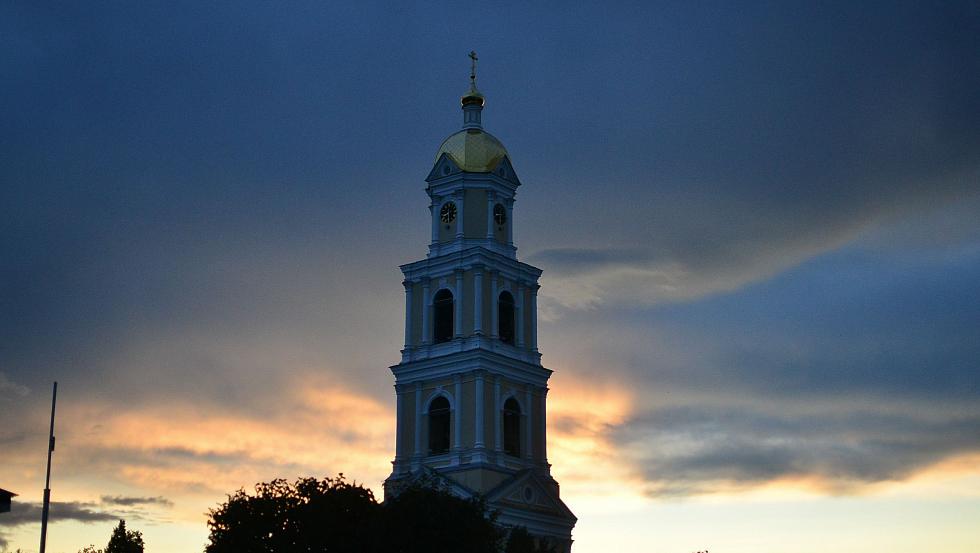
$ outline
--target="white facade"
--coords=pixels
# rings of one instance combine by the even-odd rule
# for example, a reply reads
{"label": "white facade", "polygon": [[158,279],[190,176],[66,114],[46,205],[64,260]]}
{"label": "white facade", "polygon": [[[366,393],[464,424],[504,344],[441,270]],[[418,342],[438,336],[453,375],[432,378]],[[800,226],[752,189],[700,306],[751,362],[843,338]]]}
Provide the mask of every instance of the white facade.
{"label": "white facade", "polygon": [[499,514],[500,524],[526,527],[530,533],[549,540],[563,551],[571,551],[571,531],[576,519],[559,497],[559,486],[551,476],[547,458],[546,421],[547,382],[552,372],[541,365],[537,344],[536,298],[541,270],[517,260],[512,218],[516,191],[521,184],[502,144],[482,128],[481,114],[484,102],[474,83],[463,99],[464,129],[444,140],[427,180],[432,232],[427,258],[402,266],[405,294],[405,335],[401,362],[391,368],[394,375],[397,400],[397,437],[393,471],[385,484],[386,493],[397,493],[399,486],[418,478],[438,478],[460,496],[482,495]]}

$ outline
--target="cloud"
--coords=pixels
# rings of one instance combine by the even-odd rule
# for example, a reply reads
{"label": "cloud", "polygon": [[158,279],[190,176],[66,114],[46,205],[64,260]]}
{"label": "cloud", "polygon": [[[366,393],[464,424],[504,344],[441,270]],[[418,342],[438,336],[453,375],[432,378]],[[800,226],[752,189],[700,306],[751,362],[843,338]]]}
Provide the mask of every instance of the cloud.
{"label": "cloud", "polygon": [[144,506],[146,505],[168,507],[173,507],[174,503],[170,500],[162,496],[150,497],[137,497],[115,496],[101,496],[101,504],[128,506]]}
{"label": "cloud", "polygon": [[580,498],[622,495],[643,481],[631,473],[631,467],[621,459],[618,450],[609,447],[608,432],[627,421],[633,410],[634,399],[632,392],[611,384],[591,382],[566,377],[554,383],[548,399],[548,457],[553,466],[553,472],[562,484],[562,493]]}
{"label": "cloud", "polygon": [[[389,473],[395,419],[390,407],[371,397],[325,381],[322,375],[311,374],[282,383],[282,387],[261,400],[271,402],[274,408],[256,401],[253,409],[241,409],[221,403],[179,400],[122,406],[107,401],[66,402],[58,407],[63,421],[59,427],[55,465],[63,484],[87,487],[86,482],[100,481],[102,491],[139,489],[143,494],[103,494],[101,507],[141,509],[172,508],[176,496],[181,507],[173,516],[196,520],[207,505],[240,487],[282,476],[330,475],[341,471],[378,485]],[[11,470],[24,475],[36,470],[29,454],[31,444],[19,444],[8,452],[12,455]],[[70,456],[71,463],[62,466],[61,462]]]}
{"label": "cloud", "polygon": [[[963,55],[970,31],[937,12],[885,21],[879,14],[864,14],[870,27],[859,32],[821,19],[822,41],[773,52],[773,45],[786,37],[760,28],[746,48],[761,55],[746,59],[732,52],[717,52],[718,81],[706,87],[690,82],[684,100],[659,109],[648,104],[645,116],[632,111],[583,135],[580,151],[570,147],[571,138],[556,138],[579,159],[534,176],[559,189],[539,193],[534,197],[533,240],[529,261],[544,269],[541,302],[557,317],[563,310],[626,306],[647,306],[697,299],[764,281],[813,258],[852,244],[877,229],[941,213],[976,229],[975,217],[956,206],[980,201],[980,130],[963,123],[980,117],[980,102],[963,92],[960,74],[979,84],[977,56]],[[597,135],[608,137],[609,151],[589,156]],[[841,55],[840,43],[862,43],[860,55]],[[554,134],[576,136],[572,123]],[[801,24],[796,15],[781,14],[791,26]],[[553,207],[556,196],[562,196],[562,209]]]}
{"label": "cloud", "polygon": [[643,384],[624,388],[614,375],[607,375],[601,383],[565,370],[549,395],[549,458],[564,490],[578,498],[620,497],[635,494],[665,498],[749,492],[774,485],[819,494],[860,494],[879,489],[879,485],[905,482],[949,460],[980,453],[980,412],[968,400],[938,405],[928,399],[904,400],[856,394],[804,398],[773,393],[769,396],[749,395],[732,388],[657,390],[657,385]]}
{"label": "cloud", "polygon": [[[628,392],[630,407],[591,434],[595,451],[609,451],[632,472],[620,480],[653,496],[677,496],[759,488],[784,482],[824,493],[860,493],[882,482],[903,482],[948,459],[980,452],[980,409],[976,398],[980,387],[980,329],[974,324],[980,303],[974,291],[980,275],[980,250],[965,232],[939,246],[931,239],[912,252],[857,244],[812,261],[763,284],[692,302],[641,309],[607,307],[569,312],[559,320],[544,322],[539,332],[548,365],[556,370],[554,381],[599,382]],[[579,419],[551,413],[553,426],[559,433],[581,434]],[[579,397],[575,406],[586,405],[597,400]],[[903,238],[919,234],[906,227]],[[560,389],[548,398],[560,401]]]}
{"label": "cloud", "polygon": [[[939,247],[976,235],[976,220],[963,205],[980,205],[980,193],[974,184],[980,180],[980,155],[952,168],[936,167],[934,174],[923,175],[921,181],[887,187],[883,184],[910,179],[890,173],[901,169],[890,168],[872,178],[864,174],[848,176],[854,188],[863,190],[875,200],[831,201],[821,196],[817,183],[803,182],[792,185],[799,195],[778,205],[746,205],[745,198],[727,198],[729,214],[719,201],[708,200],[676,208],[689,220],[678,220],[678,215],[653,206],[651,213],[634,212],[611,224],[626,227],[619,234],[628,235],[609,246],[544,248],[533,253],[527,261],[545,269],[540,295],[545,318],[555,318],[568,310],[627,306],[640,307],[695,300],[706,296],[734,291],[753,283],[763,281],[814,258],[859,242],[868,235],[877,239],[874,247],[892,249],[903,243],[892,229],[908,232],[909,224],[925,235],[928,221],[942,221],[941,226],[955,230],[946,236],[933,233],[930,239]],[[751,194],[751,186],[734,186]]]}
{"label": "cloud", "polygon": [[785,412],[776,414],[748,408],[727,408],[708,405],[659,409],[634,418],[612,430],[611,440],[642,473],[646,493],[657,496],[689,495],[748,489],[773,482],[798,480],[808,482],[810,486],[829,493],[854,493],[869,485],[887,481],[900,481],[947,458],[980,450],[980,416],[965,416],[946,420],[910,414],[881,413],[874,410],[825,411],[818,414]]}
{"label": "cloud", "polygon": [[20,385],[12,381],[2,372],[0,372],[0,402],[7,398],[3,397],[8,394],[23,397],[29,394],[29,390],[26,386]]}
{"label": "cloud", "polygon": [[[106,521],[113,521],[119,519],[116,514],[99,510],[99,506],[93,503],[83,502],[63,502],[51,501],[49,516],[49,522],[72,521],[87,523]],[[0,517],[0,526],[17,526],[31,524],[40,524],[42,509],[41,503],[28,503],[14,501],[10,512]]]}

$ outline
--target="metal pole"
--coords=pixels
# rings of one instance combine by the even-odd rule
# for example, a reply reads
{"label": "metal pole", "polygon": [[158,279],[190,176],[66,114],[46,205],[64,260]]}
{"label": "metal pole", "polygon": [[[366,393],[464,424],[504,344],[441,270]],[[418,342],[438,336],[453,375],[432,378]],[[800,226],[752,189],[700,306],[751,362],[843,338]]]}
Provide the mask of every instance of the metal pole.
{"label": "metal pole", "polygon": [[49,445],[47,457],[47,467],[46,478],[43,501],[41,530],[40,545],[40,553],[45,553],[46,541],[46,534],[50,502],[50,486],[51,464],[52,454],[55,448],[54,423],[57,392],[57,382],[54,382],[53,389],[50,426],[49,433]]}

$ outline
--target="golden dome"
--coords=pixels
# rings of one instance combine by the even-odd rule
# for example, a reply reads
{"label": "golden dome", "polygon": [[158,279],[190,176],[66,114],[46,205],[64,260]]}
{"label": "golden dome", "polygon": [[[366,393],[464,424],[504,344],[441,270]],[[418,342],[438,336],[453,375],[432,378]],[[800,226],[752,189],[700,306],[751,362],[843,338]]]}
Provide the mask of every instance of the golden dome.
{"label": "golden dome", "polygon": [[492,172],[507,153],[502,143],[492,135],[478,128],[470,128],[458,132],[448,137],[441,145],[435,157],[437,162],[444,152],[465,172]]}

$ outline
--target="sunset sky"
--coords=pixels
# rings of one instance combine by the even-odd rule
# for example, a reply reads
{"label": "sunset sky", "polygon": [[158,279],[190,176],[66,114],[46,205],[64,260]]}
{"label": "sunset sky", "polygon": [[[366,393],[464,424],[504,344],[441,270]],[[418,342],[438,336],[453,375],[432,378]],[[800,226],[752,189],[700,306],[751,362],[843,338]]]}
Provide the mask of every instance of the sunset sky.
{"label": "sunset sky", "polygon": [[504,142],[522,182],[513,213],[519,258],[542,269],[539,344],[551,376],[548,413],[549,457],[566,503],[577,515],[574,552],[791,553],[854,551],[973,553],[980,550],[980,16],[978,2],[762,2],[397,4],[335,3],[2,3],[0,15],[0,487],[17,493],[13,512],[0,514],[0,551],[37,551],[52,380],[60,383],[48,552],[73,553],[90,543],[103,548],[118,518],[144,533],[148,553],[201,552],[207,539],[206,512],[238,488],[279,477],[347,475],[380,493],[394,454],[393,366],[401,357],[404,298],[398,265],[425,257],[430,232],[424,179],[441,141],[462,126],[459,98],[468,85],[469,50],[478,51],[484,127]]}

